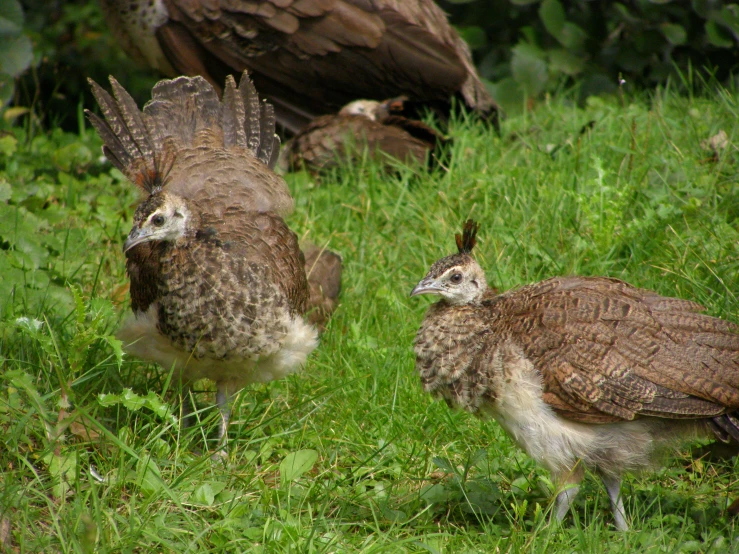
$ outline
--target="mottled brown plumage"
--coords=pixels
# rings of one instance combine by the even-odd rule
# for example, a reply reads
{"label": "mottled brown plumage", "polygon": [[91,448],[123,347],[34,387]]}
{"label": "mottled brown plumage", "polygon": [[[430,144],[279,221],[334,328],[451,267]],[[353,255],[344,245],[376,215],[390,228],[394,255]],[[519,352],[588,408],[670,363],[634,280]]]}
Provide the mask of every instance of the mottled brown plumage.
{"label": "mottled brown plumage", "polygon": [[228,418],[228,397],[249,383],[277,379],[299,368],[316,345],[317,333],[303,318],[309,307],[310,290],[305,269],[305,259],[294,234],[282,218],[292,211],[293,202],[284,180],[272,171],[279,146],[272,107],[259,99],[245,72],[238,87],[232,77],[227,80],[222,101],[206,79],[183,77],[155,85],[151,100],[141,112],[123,88],[111,77],[114,98],[93,82],[92,86],[104,118],[86,112],[104,142],[104,152],[111,162],[148,195],[135,211],[133,227],[125,243],[133,313],[118,333],[128,353],[175,370],[185,384],[204,377],[216,381],[218,402],[224,414],[220,437],[224,436]]}
{"label": "mottled brown plumage", "polygon": [[[458,241],[460,253],[438,260],[411,294],[440,294],[443,300],[431,306],[415,339],[416,363],[425,390],[445,399],[450,405],[496,418],[518,445],[551,470],[560,484],[578,484],[583,475],[582,465],[600,474],[610,495],[618,529],[627,529],[620,492],[621,473],[650,467],[657,447],[680,436],[713,432],[722,439],[739,439],[739,328],[731,323],[699,313],[704,309],[692,301],[665,297],[615,279],[599,277],[573,277],[553,278],[498,295],[488,289],[483,271],[468,252],[474,244],[474,227],[468,224],[464,233],[473,235]],[[556,517],[564,517],[578,487],[563,490],[558,497]]]}
{"label": "mottled brown plumage", "polygon": [[102,0],[103,9],[112,31],[129,54],[168,76],[180,74],[205,76],[214,86],[220,86],[226,74],[249,70],[258,88],[275,106],[279,123],[295,133],[318,115],[333,113],[352,100],[369,96],[377,100],[407,94],[411,99],[447,110],[452,97],[457,96],[469,107],[485,114],[495,113],[495,104],[476,72],[467,46],[448,22],[444,12],[431,0],[219,0]]}
{"label": "mottled brown plumage", "polygon": [[387,107],[388,102],[383,103],[369,100],[359,100],[346,105],[338,114],[319,116],[299,132],[287,143],[281,155],[281,167],[294,170],[305,169],[315,174],[327,169],[356,163],[365,156],[382,161],[390,167],[394,161],[420,165],[433,165],[435,156],[448,141],[437,131],[422,122],[390,113]]}

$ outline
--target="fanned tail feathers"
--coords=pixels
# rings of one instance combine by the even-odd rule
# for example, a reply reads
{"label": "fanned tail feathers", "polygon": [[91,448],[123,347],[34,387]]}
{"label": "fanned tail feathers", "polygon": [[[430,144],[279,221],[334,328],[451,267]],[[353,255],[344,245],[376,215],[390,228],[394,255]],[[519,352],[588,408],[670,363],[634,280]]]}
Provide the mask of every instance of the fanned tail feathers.
{"label": "fanned tail feathers", "polygon": [[193,146],[204,141],[213,147],[246,148],[258,159],[272,169],[276,163],[280,142],[275,133],[276,120],[273,107],[265,101],[260,101],[256,89],[245,71],[238,86],[230,75],[227,79],[222,102],[212,86],[203,77],[182,77],[158,82],[152,90],[152,98],[140,112],[133,99],[114,78],[110,77],[113,92],[112,96],[91,79],[92,91],[100,107],[102,118],[86,109],[86,114],[103,141],[103,151],[112,164],[149,194],[165,184],[168,171],[178,148]]}

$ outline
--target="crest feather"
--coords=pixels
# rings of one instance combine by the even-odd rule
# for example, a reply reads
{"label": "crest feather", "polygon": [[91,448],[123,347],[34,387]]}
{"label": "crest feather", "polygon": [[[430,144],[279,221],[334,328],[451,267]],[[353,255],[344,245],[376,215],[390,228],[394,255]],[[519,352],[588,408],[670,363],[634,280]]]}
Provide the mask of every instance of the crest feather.
{"label": "crest feather", "polygon": [[469,218],[464,225],[462,234],[455,234],[455,238],[459,253],[462,254],[470,254],[477,242],[476,235],[480,224]]}

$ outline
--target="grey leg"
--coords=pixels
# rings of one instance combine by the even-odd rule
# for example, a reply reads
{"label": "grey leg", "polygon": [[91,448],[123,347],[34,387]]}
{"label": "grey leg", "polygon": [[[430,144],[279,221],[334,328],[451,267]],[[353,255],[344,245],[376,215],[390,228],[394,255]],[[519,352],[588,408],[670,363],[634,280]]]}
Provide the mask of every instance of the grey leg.
{"label": "grey leg", "polygon": [[557,521],[561,522],[567,514],[571,505],[579,491],[579,485],[567,485],[566,489],[561,491],[557,496],[556,502],[555,515]]}
{"label": "grey leg", "polygon": [[561,522],[567,514],[573,502],[579,491],[579,485],[584,476],[584,470],[579,462],[574,468],[568,471],[553,475],[560,491],[557,495],[554,514],[557,521]]}
{"label": "grey leg", "polygon": [[183,430],[192,426],[195,418],[195,409],[191,389],[189,385],[182,386],[181,395],[182,400],[181,403],[181,429]]}
{"label": "grey leg", "polygon": [[601,476],[602,481],[608,493],[610,500],[616,528],[620,531],[629,531],[629,526],[626,520],[624,507],[620,489],[621,489],[621,477],[602,475]]}

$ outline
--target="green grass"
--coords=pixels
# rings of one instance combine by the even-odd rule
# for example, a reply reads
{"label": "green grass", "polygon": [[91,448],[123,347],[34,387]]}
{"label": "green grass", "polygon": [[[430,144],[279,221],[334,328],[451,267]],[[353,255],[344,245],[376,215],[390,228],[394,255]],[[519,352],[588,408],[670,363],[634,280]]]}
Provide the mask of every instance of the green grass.
{"label": "green grass", "polygon": [[[627,477],[623,489],[634,530],[620,535],[614,531],[606,494],[590,476],[564,526],[550,525],[550,476],[515,447],[496,424],[453,411],[422,393],[415,370],[411,342],[430,301],[407,296],[434,260],[453,251],[454,235],[468,216],[482,222],[478,257],[494,286],[505,289],[558,274],[609,275],[666,294],[697,300],[712,314],[739,321],[736,285],[739,271],[737,153],[739,98],[724,92],[688,99],[661,92],[644,99],[592,99],[580,109],[565,94],[503,123],[501,136],[475,122],[453,122],[454,151],[447,171],[425,176],[404,168],[393,177],[366,166],[338,172],[318,184],[302,173],[288,178],[298,206],[289,223],[299,234],[342,253],[345,267],[341,305],[305,370],[284,380],[243,390],[235,404],[227,464],[213,462],[207,452],[218,423],[211,390],[204,382],[199,397],[201,423],[182,432],[176,421],[178,388],[166,371],[119,355],[119,345],[111,336],[127,309],[122,242],[129,227],[137,192],[98,158],[99,143],[90,130],[29,137],[23,128],[0,133],[0,408],[0,533],[11,552],[697,552],[739,552],[739,532],[725,507],[739,494],[735,462],[694,461],[686,444],[655,474]],[[724,130],[729,144],[716,155],[701,144]]]}

